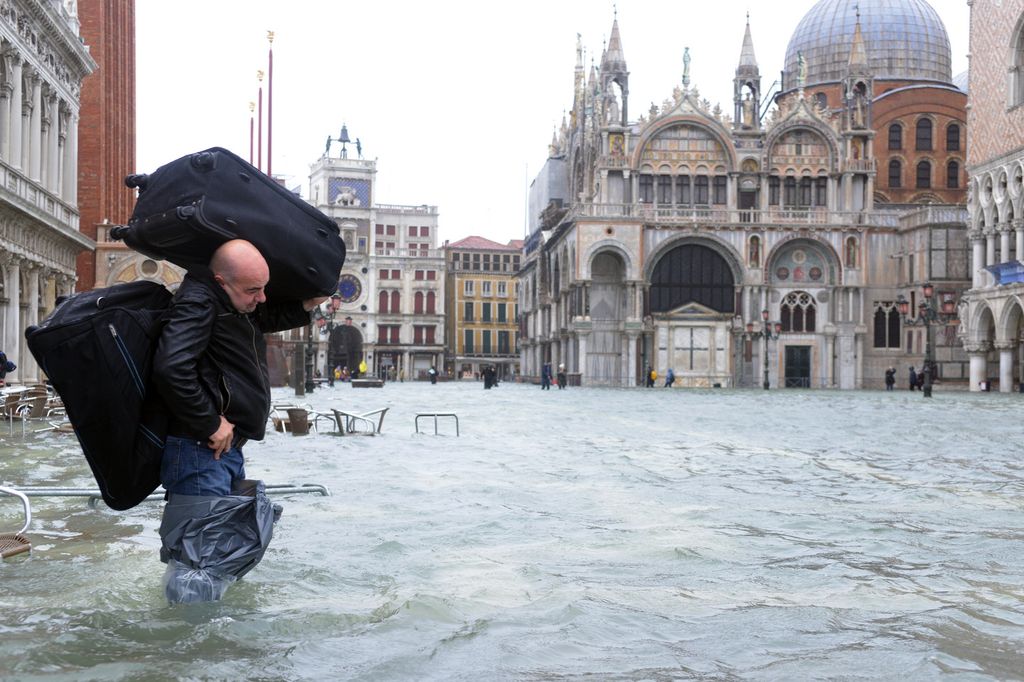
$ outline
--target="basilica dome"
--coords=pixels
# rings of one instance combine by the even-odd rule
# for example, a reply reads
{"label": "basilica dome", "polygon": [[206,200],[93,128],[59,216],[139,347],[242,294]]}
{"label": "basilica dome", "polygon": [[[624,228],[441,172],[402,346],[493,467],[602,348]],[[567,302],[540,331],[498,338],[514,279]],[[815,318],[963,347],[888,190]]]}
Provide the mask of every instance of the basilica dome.
{"label": "basilica dome", "polygon": [[797,87],[799,53],[805,58],[807,73],[806,86],[841,81],[847,72],[852,42],[859,8],[861,28],[870,67],[875,79],[951,82],[951,55],[949,39],[944,24],[934,9],[924,0],[819,0],[800,21],[788,44],[785,65],[785,90]]}

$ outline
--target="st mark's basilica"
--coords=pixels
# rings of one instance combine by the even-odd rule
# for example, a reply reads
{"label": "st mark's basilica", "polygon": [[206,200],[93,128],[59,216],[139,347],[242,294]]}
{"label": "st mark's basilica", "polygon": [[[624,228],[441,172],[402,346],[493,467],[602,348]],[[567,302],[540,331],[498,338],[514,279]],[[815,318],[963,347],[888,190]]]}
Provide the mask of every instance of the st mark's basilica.
{"label": "st mark's basilica", "polygon": [[[667,83],[664,103],[640,110],[630,98],[627,38],[616,17],[599,64],[586,69],[579,40],[570,114],[552,139],[546,164],[530,187],[530,228],[520,280],[521,373],[537,377],[545,363],[564,364],[573,383],[626,387],[641,384],[649,366],[662,376],[672,368],[678,386],[780,386],[851,389],[881,386],[886,368],[895,367],[902,386],[910,366],[922,367],[927,329],[915,318],[925,283],[931,283],[936,307],[955,313],[971,283],[966,225],[966,75],[953,78],[948,36],[939,16],[925,0],[821,0],[799,21],[788,44],[781,85],[767,86],[755,53],[756,26],[737,27],[733,107],[727,112],[703,99],[690,77],[690,59],[721,59],[723,55],[691,55],[681,45],[682,70],[678,84]],[[939,381],[967,384],[970,372],[954,313],[932,327]],[[900,315],[899,297],[909,302],[910,315]]]}

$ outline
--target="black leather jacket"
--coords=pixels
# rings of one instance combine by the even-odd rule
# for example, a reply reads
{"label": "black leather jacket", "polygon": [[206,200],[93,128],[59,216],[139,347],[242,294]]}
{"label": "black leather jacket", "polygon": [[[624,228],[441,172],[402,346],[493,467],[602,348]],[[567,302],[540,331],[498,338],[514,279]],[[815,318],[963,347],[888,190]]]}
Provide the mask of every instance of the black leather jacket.
{"label": "black leather jacket", "polygon": [[210,271],[192,271],[186,276],[173,298],[157,348],[153,366],[153,382],[171,412],[170,434],[205,441],[219,428],[221,414],[234,425],[234,436],[257,440],[263,439],[270,408],[270,388],[263,334],[303,326],[310,322],[310,314],[298,303],[263,303],[251,314],[239,313],[234,309],[226,292],[213,279]]}

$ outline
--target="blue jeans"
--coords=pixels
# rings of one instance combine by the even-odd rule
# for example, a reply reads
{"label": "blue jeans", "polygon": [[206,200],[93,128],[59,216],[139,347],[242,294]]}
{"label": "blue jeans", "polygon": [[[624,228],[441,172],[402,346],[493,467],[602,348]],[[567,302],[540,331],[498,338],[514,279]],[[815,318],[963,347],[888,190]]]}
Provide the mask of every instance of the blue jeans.
{"label": "blue jeans", "polygon": [[243,450],[233,446],[227,451],[222,453],[219,459],[213,459],[214,451],[199,441],[167,435],[161,463],[161,483],[168,492],[189,495],[226,496],[232,493],[233,481],[245,478]]}

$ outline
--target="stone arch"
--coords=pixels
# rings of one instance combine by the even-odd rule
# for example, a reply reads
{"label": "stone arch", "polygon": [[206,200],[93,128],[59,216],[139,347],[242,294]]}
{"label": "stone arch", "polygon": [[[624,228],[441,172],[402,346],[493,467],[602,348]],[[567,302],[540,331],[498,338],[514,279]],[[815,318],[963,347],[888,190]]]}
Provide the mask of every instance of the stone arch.
{"label": "stone arch", "polygon": [[[771,283],[775,278],[782,259],[794,249],[799,249],[801,245],[812,249],[822,256],[827,265],[828,271],[823,273],[818,284],[822,286],[832,286],[839,285],[842,281],[843,262],[832,245],[816,237],[799,235],[795,235],[779,241],[772,247],[765,260],[764,279],[765,283]],[[783,265],[790,270],[786,278],[779,283],[785,286],[797,286],[809,281],[815,283],[810,279],[812,272],[805,273],[808,279],[797,279],[798,275],[787,265]]]}
{"label": "stone arch", "polygon": [[363,357],[363,336],[360,329],[350,324],[343,324],[332,329],[329,339],[327,360],[328,366],[332,369],[337,366],[346,367],[351,371],[355,371]]}
{"label": "stone arch", "polygon": [[977,305],[971,313],[971,323],[968,325],[969,333],[968,343],[995,342],[995,315],[986,301],[979,301]]}
{"label": "stone arch", "polygon": [[643,133],[635,146],[631,165],[635,168],[639,168],[645,162],[644,155],[648,148],[649,144],[663,133],[677,127],[690,127],[698,129],[706,133],[719,144],[723,152],[728,170],[734,170],[738,167],[737,154],[728,132],[718,124],[697,116],[683,115],[669,117],[649,126]]}
{"label": "stone arch", "polygon": [[1010,342],[1020,339],[1021,324],[1024,319],[1024,306],[1018,296],[1014,296],[1006,300],[995,324],[995,341]]}
{"label": "stone arch", "polygon": [[[828,166],[828,172],[838,172],[839,149],[830,128],[818,121],[806,120],[797,120],[788,122],[778,126],[765,138],[761,167],[770,171],[773,167],[772,159],[775,155],[776,146],[780,143],[785,135],[800,130],[805,130],[812,133],[821,139],[827,148],[829,157]],[[789,169],[783,174],[780,169],[780,175],[789,173]]]}
{"label": "stone arch", "polygon": [[[731,269],[734,282],[739,283],[743,281],[745,271],[740,254],[736,252],[733,246],[712,236],[684,234],[672,236],[656,246],[646,260],[643,276],[646,282],[650,282],[655,268],[658,262],[665,254],[681,245],[691,243],[705,246],[715,251],[724,259]],[[762,256],[764,246],[762,242]]]}
{"label": "stone arch", "polygon": [[625,265],[626,279],[635,279],[635,265],[639,259],[621,242],[612,238],[607,238],[596,242],[587,249],[582,258],[582,270],[578,279],[592,279],[592,266],[595,257],[604,251],[612,251],[622,258]]}
{"label": "stone arch", "polygon": [[731,266],[718,250],[704,244],[691,241],[678,243],[671,249],[664,251],[654,264],[650,278],[650,309],[653,314],[668,313],[689,303],[695,303],[718,313],[729,314],[736,312],[736,279]]}

